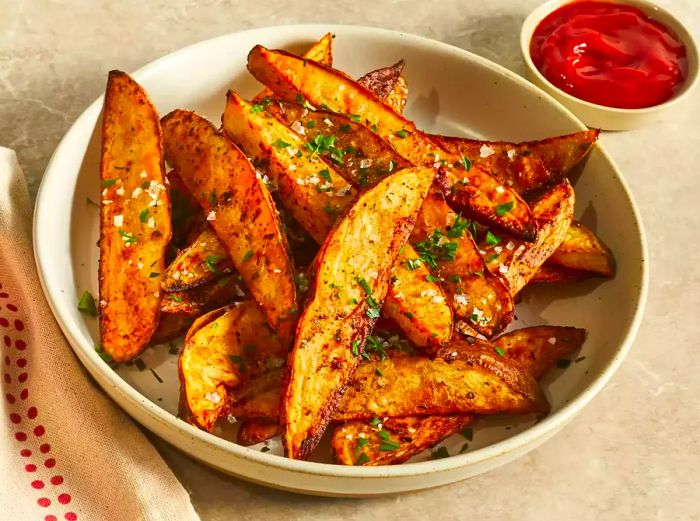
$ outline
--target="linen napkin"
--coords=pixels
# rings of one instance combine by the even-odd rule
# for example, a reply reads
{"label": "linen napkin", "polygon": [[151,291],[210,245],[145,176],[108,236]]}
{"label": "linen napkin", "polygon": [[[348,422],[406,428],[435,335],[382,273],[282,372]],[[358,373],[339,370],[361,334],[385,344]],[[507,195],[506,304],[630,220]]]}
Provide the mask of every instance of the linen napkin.
{"label": "linen napkin", "polygon": [[26,184],[14,152],[0,146],[0,365],[2,374],[0,381],[0,518],[10,520],[74,521],[79,520],[119,521],[198,520],[185,490],[157,452],[139,429],[90,379],[71,350],[53,317],[40,287],[33,257],[31,238],[31,207]]}

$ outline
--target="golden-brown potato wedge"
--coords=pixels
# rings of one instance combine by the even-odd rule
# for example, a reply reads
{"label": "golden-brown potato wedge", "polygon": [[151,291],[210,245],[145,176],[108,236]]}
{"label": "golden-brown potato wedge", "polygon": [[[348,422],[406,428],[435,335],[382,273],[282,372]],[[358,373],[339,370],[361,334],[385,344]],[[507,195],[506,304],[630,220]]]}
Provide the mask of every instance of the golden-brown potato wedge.
{"label": "golden-brown potato wedge", "polygon": [[568,269],[564,267],[552,263],[548,260],[538,269],[534,276],[530,279],[529,284],[538,283],[542,283],[559,284],[577,282],[593,276],[593,274],[586,272]]}
{"label": "golden-brown potato wedge", "polygon": [[147,346],[158,325],[161,295],[160,281],[165,265],[165,252],[171,236],[170,205],[166,188],[161,127],[157,113],[144,90],[124,72],[110,71],[107,85],[103,112],[100,175],[103,190],[100,203],[99,316],[102,349],[116,362],[132,360]]}
{"label": "golden-brown potato wedge", "polygon": [[[382,421],[381,426],[365,420],[347,422],[336,428],[331,439],[331,445],[336,462],[347,465],[384,465],[401,463],[431,447],[473,422],[475,416],[466,415],[462,416],[436,416],[397,418],[389,418]],[[473,342],[490,351],[498,347],[503,350],[503,356],[517,361],[534,377],[538,379],[556,365],[559,360],[579,349],[585,338],[585,330],[569,327],[536,326],[511,332],[500,337],[491,346],[479,340]],[[394,441],[385,444],[385,438]],[[389,431],[380,435],[380,430]],[[360,441],[363,437],[368,441]]]}
{"label": "golden-brown potato wedge", "polygon": [[192,323],[194,319],[186,314],[168,313],[161,313],[158,326],[150,341],[150,345],[155,345],[168,342],[175,339],[186,331]]}
{"label": "golden-brown potato wedge", "polygon": [[[405,64],[404,59],[390,66],[371,71],[357,80],[357,83],[361,85],[381,99],[386,102],[395,90],[400,80]],[[389,103],[396,112],[401,113],[406,100],[397,107]],[[405,79],[402,83],[402,88],[405,88]],[[400,95],[400,92],[395,95]]]}
{"label": "golden-brown potato wedge", "polygon": [[577,222],[573,222],[567,231],[561,244],[549,258],[549,262],[573,270],[577,270],[606,277],[613,277],[615,273],[615,262],[611,251],[590,229]]}
{"label": "golden-brown potato wedge", "polygon": [[239,275],[229,275],[213,283],[195,288],[190,290],[166,293],[161,301],[161,312],[168,314],[181,314],[192,317],[199,316],[210,310],[226,305],[235,300],[240,300],[247,296],[242,287],[242,281]]}
{"label": "golden-brown potato wedge", "polygon": [[384,102],[394,109],[398,114],[403,114],[408,97],[408,85],[407,81],[403,75],[400,75],[393,89],[390,93],[384,100]]}
{"label": "golden-brown potato wedge", "polygon": [[472,163],[479,166],[499,179],[518,193],[522,194],[554,184],[565,177],[588,153],[598,138],[599,130],[586,130],[567,135],[559,136],[542,140],[517,143],[498,142],[477,140],[457,137],[430,136],[437,142],[451,152],[467,157]]}
{"label": "golden-brown potato wedge", "polygon": [[[286,377],[282,387],[280,411],[285,454],[292,459],[306,458],[313,451],[331,418],[341,396],[359,361],[365,339],[379,316],[380,308],[388,290],[391,272],[400,248],[406,241],[415,222],[415,216],[434,178],[434,171],[426,168],[411,168],[397,172],[360,196],[324,242],[316,259],[310,300],[299,321],[294,347],[288,360]],[[363,244],[362,249],[355,249],[351,244]]]}
{"label": "golden-brown potato wedge", "polygon": [[246,420],[241,423],[237,436],[237,443],[244,446],[248,446],[255,445],[278,435],[281,433],[281,427],[278,422],[267,420],[257,420]]}
{"label": "golden-brown potato wedge", "polygon": [[[331,67],[333,62],[332,49],[333,36],[332,33],[326,33],[318,42],[314,43],[304,55],[304,58],[318,62]],[[252,99],[255,104],[275,95],[269,88],[264,88],[260,93]]]}
{"label": "golden-brown potato wedge", "polygon": [[[330,147],[327,141],[320,145],[314,142],[306,143],[294,132],[280,121],[263,111],[254,111],[252,106],[230,91],[223,119],[224,131],[257,161],[264,161],[267,166],[267,171],[278,187],[281,200],[298,223],[318,242],[322,242],[328,233],[337,217],[349,206],[358,193],[338,172],[332,162],[324,162],[321,157],[323,151]],[[452,317],[450,307],[445,303],[434,303],[433,297],[443,295],[439,286],[425,279],[427,273],[413,272],[396,265],[393,275],[397,280],[390,288],[383,313],[397,320],[410,340],[418,346],[438,345],[450,338],[452,331]],[[397,283],[405,289],[396,290]],[[343,157],[336,153],[336,158]]]}
{"label": "golden-brown potato wedge", "polygon": [[504,356],[517,361],[531,374],[536,378],[539,379],[555,366],[560,359],[580,349],[586,337],[586,331],[580,328],[556,326],[534,326],[513,331],[503,335],[492,342],[504,350]]}
{"label": "golden-brown potato wedge", "polygon": [[218,419],[227,414],[229,402],[235,399],[237,390],[246,385],[258,375],[283,364],[286,351],[278,336],[271,332],[264,317],[254,301],[244,301],[225,308],[221,308],[197,319],[188,332],[179,360],[179,372],[182,396],[182,410],[186,411],[187,420],[209,433]]}
{"label": "golden-brown potato wedge", "polygon": [[223,244],[238,273],[242,276],[248,290],[260,307],[272,327],[280,336],[283,343],[291,343],[297,300],[293,264],[288,251],[287,241],[272,199],[263,182],[257,178],[253,167],[241,151],[206,120],[192,112],[177,110],[163,118],[164,143],[167,159],[175,168],[190,192],[202,207],[210,224]]}
{"label": "golden-brown potato wedge", "polygon": [[335,429],[330,443],[336,463],[346,465],[360,465],[373,466],[403,463],[413,456],[433,446],[442,440],[473,423],[475,415],[452,415],[450,416],[438,416],[395,418],[387,418],[377,425],[364,421],[353,421],[344,423]]}
{"label": "golden-brown potato wedge", "polygon": [[531,243],[499,237],[493,234],[487,234],[486,239],[481,243],[480,248],[490,271],[497,275],[501,275],[507,282],[514,297],[529,281],[544,263],[561,244],[572,221],[575,198],[573,188],[566,179],[550,189],[533,203],[532,210],[537,220],[539,231],[537,242]]}
{"label": "golden-brown potato wedge", "polygon": [[412,164],[436,167],[445,166],[440,177],[446,197],[467,216],[489,225],[502,229],[525,240],[532,241],[536,238],[537,228],[528,206],[518,195],[478,166],[463,167],[463,158],[444,149],[368,90],[339,71],[282,51],[272,51],[258,44],[248,55],[248,68],[255,77],[281,97],[294,102],[299,95],[314,106],[325,106],[332,111],[352,115],[393,147],[401,155]]}
{"label": "golden-brown potato wedge", "polygon": [[176,292],[189,290],[212,282],[233,271],[233,264],[223,244],[211,228],[207,227],[195,238],[193,242],[181,251],[175,259],[167,268],[162,278],[161,285],[166,292]]}

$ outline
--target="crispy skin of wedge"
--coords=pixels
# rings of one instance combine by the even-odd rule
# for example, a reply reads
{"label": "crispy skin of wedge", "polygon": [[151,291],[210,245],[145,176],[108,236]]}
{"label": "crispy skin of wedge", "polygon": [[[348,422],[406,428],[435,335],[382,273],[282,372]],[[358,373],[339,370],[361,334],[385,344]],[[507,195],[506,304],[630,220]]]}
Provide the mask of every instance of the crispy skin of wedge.
{"label": "crispy skin of wedge", "polygon": [[[429,239],[437,231],[444,234],[443,240],[457,245],[453,260],[438,260],[436,272],[443,281],[442,286],[449,299],[455,314],[484,336],[491,337],[503,330],[512,320],[514,312],[514,305],[508,289],[501,279],[488,271],[470,232],[464,229],[460,234],[453,228],[458,217],[448,206],[442,193],[436,190],[431,190],[423,204],[411,237],[413,243],[418,244]],[[473,313],[475,307],[481,310],[480,314]]]}
{"label": "crispy skin of wedge", "polygon": [[[407,160],[414,164],[439,168],[444,160],[449,168],[443,169],[440,177],[443,190],[452,203],[457,205],[462,213],[481,222],[504,230],[525,240],[533,241],[537,234],[536,225],[528,206],[518,195],[478,166],[460,170],[460,157],[444,149],[368,90],[339,71],[280,50],[272,51],[259,45],[251,50],[248,57],[248,68],[255,77],[283,99],[294,101],[299,93],[314,106],[327,106],[331,111],[357,115],[363,125],[370,128]],[[497,212],[499,205],[512,203],[512,209],[502,215]]]}
{"label": "crispy skin of wedge", "polygon": [[606,277],[613,277],[615,273],[615,261],[611,251],[590,229],[577,222],[573,222],[567,231],[562,243],[549,259],[551,263],[574,270],[578,270]]}
{"label": "crispy skin of wedge", "polygon": [[[386,100],[394,90],[397,84],[405,66],[404,59],[390,66],[374,70],[366,74],[357,80],[357,83],[361,85],[381,99]],[[401,109],[396,111],[400,113]]]}
{"label": "crispy skin of wedge", "polygon": [[548,138],[543,140],[514,143],[485,141],[456,137],[430,136],[438,143],[448,150],[456,154],[466,156],[471,161],[496,177],[517,192],[522,194],[554,184],[564,178],[588,153],[598,138],[599,130],[588,130],[566,135]]}
{"label": "crispy skin of wedge", "polygon": [[151,339],[150,344],[153,345],[164,343],[173,340],[185,332],[192,323],[194,319],[186,314],[162,313],[159,320],[158,326]]}
{"label": "crispy skin of wedge", "polygon": [[[286,455],[292,459],[307,458],[317,444],[331,418],[344,389],[358,364],[364,341],[379,314],[379,307],[387,294],[392,267],[401,245],[405,243],[415,222],[415,216],[434,178],[434,171],[426,168],[411,168],[395,173],[372,189],[362,194],[324,241],[315,262],[315,271],[310,300],[299,320],[294,347],[289,357],[285,381],[282,386],[280,413]],[[363,244],[360,250],[348,245]]]}
{"label": "crispy skin of wedge", "polygon": [[[330,33],[326,33],[321,39],[310,47],[308,51],[304,54],[304,58],[318,62],[331,67],[333,62],[332,49],[333,35]],[[264,88],[260,93],[253,98],[253,103],[257,103],[263,100],[267,97],[271,97],[275,95],[270,89]]]}
{"label": "crispy skin of wedge", "polygon": [[238,275],[230,275],[217,281],[217,282],[185,291],[171,292],[164,295],[161,305],[161,312],[167,314],[181,314],[192,317],[199,316],[208,311],[228,304],[235,300],[240,300],[247,296],[242,287],[242,281]]}
{"label": "crispy skin of wedge", "polygon": [[573,189],[569,182],[565,179],[550,189],[532,204],[532,209],[537,221],[539,232],[537,242],[531,243],[503,238],[499,244],[488,244],[484,241],[480,246],[489,269],[493,273],[502,275],[509,285],[511,295],[515,296],[530,280],[544,263],[561,244],[572,221],[575,198]]}
{"label": "crispy skin of wedge", "polygon": [[577,282],[593,276],[593,273],[569,269],[562,266],[552,263],[548,260],[542,265],[530,280],[528,284],[537,283],[542,283],[559,284]]}
{"label": "crispy skin of wedge", "polygon": [[241,151],[206,120],[191,112],[176,110],[163,118],[164,144],[167,158],[177,171],[190,192],[197,200],[251,294],[283,342],[291,343],[294,324],[290,310],[297,309],[297,298],[294,280],[294,267],[289,254],[287,242],[273,201],[263,182],[257,178],[253,167]]}
{"label": "crispy skin of wedge", "polygon": [[[124,72],[110,71],[107,85],[103,112],[100,175],[103,189],[100,207],[99,301],[105,303],[98,308],[102,349],[117,362],[132,360],[146,347],[155,331],[159,320],[161,294],[160,281],[165,265],[164,255],[171,236],[171,220],[168,193],[164,185],[165,177],[162,135],[158,115],[144,90]],[[147,189],[140,188],[143,183],[149,183]]]}
{"label": "crispy skin of wedge", "polygon": [[244,446],[248,446],[255,445],[278,435],[281,433],[281,427],[277,421],[264,420],[246,420],[241,423],[237,436],[237,443]]}
{"label": "crispy skin of wedge", "polygon": [[580,349],[586,337],[586,331],[581,328],[557,326],[534,326],[513,331],[498,338],[493,343],[505,351],[505,356],[518,362],[531,374],[538,379],[545,375],[550,369],[554,367],[558,360]]}
{"label": "crispy skin of wedge", "polygon": [[183,408],[187,413],[187,420],[210,433],[216,421],[227,412],[229,402],[234,399],[237,389],[249,383],[251,379],[268,369],[282,364],[287,351],[275,334],[270,332],[265,319],[255,302],[247,301],[214,311],[197,319],[188,332],[179,360],[179,372],[182,395]]}
{"label": "crispy skin of wedge", "polygon": [[[380,451],[382,439],[377,432],[378,428],[367,421],[349,421],[337,427],[331,440],[331,445],[336,461],[341,464],[350,465],[360,464],[369,465],[384,465],[401,463],[433,446],[442,440],[454,434],[463,427],[473,422],[475,416],[442,416],[392,418],[382,421],[382,429],[390,432],[390,439],[399,442],[400,446],[393,451]],[[490,351],[496,346],[503,349],[505,357],[515,360],[534,377],[538,379],[548,372],[560,359],[578,350],[585,340],[585,330],[571,327],[536,326],[511,332],[500,337],[491,344],[474,339],[471,340],[481,347]],[[361,432],[369,442],[358,447]],[[366,457],[358,461],[360,452],[365,452]],[[412,429],[406,434],[406,425]]]}
{"label": "crispy skin of wedge", "polygon": [[[366,466],[373,466],[403,463],[413,456],[431,447],[448,436],[473,423],[475,416],[465,415],[414,417],[400,418],[389,418],[382,422],[382,429],[388,433],[390,441],[399,444],[394,450],[381,450],[382,446],[386,446],[376,427],[369,422],[357,421],[347,422],[336,428],[331,439],[331,446],[335,460],[338,464],[349,465],[362,464]],[[359,439],[364,439],[362,446],[358,447]]]}
{"label": "crispy skin of wedge", "polygon": [[[224,131],[252,157],[267,164],[267,171],[279,188],[281,199],[294,219],[319,243],[325,239],[337,217],[349,207],[357,194],[356,189],[342,177],[331,163],[324,162],[318,155],[311,155],[305,147],[305,142],[294,132],[277,119],[263,112],[253,112],[250,105],[231,91],[223,118]],[[400,285],[409,288],[403,294],[395,290],[395,283],[390,288],[384,313],[398,321],[409,339],[418,346],[436,345],[449,340],[452,330],[452,312],[446,304],[438,306],[421,293],[427,288],[440,294],[440,287],[426,280],[425,273],[413,273],[397,266],[393,274]]]}
{"label": "crispy skin of wedge", "polygon": [[216,234],[211,228],[207,227],[196,237],[192,243],[181,251],[175,259],[167,268],[162,278],[161,285],[165,291],[170,292],[186,291],[212,282],[233,271],[233,264],[224,246]]}

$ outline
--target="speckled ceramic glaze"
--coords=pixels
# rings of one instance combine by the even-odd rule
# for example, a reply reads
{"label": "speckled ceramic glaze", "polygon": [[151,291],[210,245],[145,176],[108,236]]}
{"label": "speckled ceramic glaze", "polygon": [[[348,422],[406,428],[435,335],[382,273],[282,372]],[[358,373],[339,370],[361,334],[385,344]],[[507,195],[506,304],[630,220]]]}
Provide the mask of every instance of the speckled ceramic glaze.
{"label": "speckled ceramic glaze", "polygon": [[[271,452],[238,446],[227,440],[232,434],[223,430],[217,437],[198,430],[175,418],[177,398],[176,358],[165,345],[149,349],[142,358],[161,378],[132,366],[113,371],[96,355],[97,323],[76,311],[77,297],[86,289],[97,294],[98,216],[96,209],[85,203],[86,197],[98,199],[99,120],[102,101],[100,97],[81,115],[59,144],[47,168],[38,197],[34,224],[37,264],[47,298],[58,321],[81,361],[103,389],[138,422],[196,459],[227,472],[258,483],[311,494],[347,496],[377,495],[433,487],[463,479],[506,463],[539,445],[566,424],[599,392],[619,366],[630,347],[640,321],[647,285],[645,242],[638,214],[623,179],[609,156],[598,145],[574,179],[577,197],[577,218],[595,230],[612,249],[618,262],[618,275],[611,281],[590,281],[574,286],[543,287],[526,291],[517,309],[518,320],[512,328],[541,324],[569,325],[587,328],[589,336],[579,356],[586,359],[548,376],[542,384],[552,405],[552,414],[538,422],[531,418],[496,417],[480,421],[467,453],[432,461],[425,453],[402,465],[382,468],[332,466],[322,445],[317,461],[291,461],[279,456],[279,447],[273,443]],[[229,87],[251,96],[259,87],[245,69],[247,51],[255,44],[300,50],[327,31],[335,33],[335,65],[354,76],[404,58],[411,93],[405,114],[426,130],[506,140],[534,139],[579,130],[584,126],[557,102],[521,78],[491,62],[457,48],[409,34],[361,27],[316,25],[267,28],[231,34],[190,46],[156,61],[133,74],[146,89],[162,115],[175,108],[193,109],[218,124]],[[443,444],[455,455],[464,441],[454,437]]]}

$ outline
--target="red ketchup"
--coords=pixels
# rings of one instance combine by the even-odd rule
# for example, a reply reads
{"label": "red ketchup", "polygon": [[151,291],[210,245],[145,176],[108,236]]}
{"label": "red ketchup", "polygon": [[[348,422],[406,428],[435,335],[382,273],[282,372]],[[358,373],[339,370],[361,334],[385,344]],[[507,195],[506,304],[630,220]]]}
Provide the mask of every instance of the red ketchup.
{"label": "red ketchup", "polygon": [[555,86],[580,99],[605,106],[631,109],[653,106],[668,100],[684,82],[687,71],[686,49],[682,42],[664,25],[651,19],[640,9],[627,5],[602,1],[581,0],[567,4],[549,14],[536,28],[530,44],[530,53],[535,66]]}

